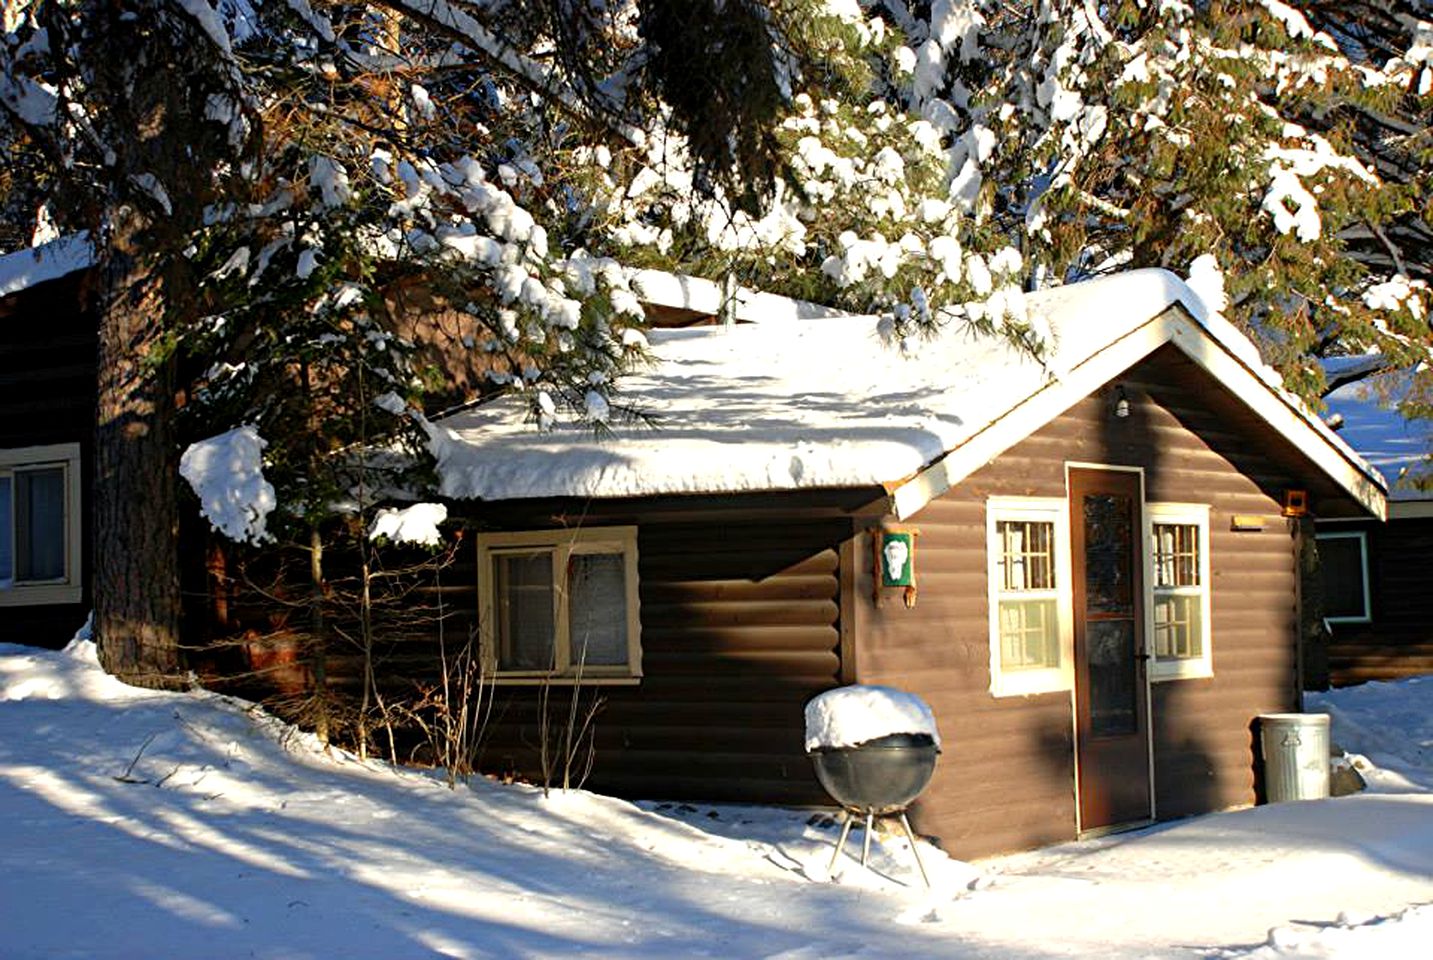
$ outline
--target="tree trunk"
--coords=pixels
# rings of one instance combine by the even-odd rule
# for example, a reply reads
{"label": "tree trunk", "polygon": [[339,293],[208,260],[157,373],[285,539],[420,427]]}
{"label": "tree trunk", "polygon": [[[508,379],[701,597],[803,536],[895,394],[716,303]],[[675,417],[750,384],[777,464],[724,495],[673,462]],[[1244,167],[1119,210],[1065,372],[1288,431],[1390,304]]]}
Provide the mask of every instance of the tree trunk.
{"label": "tree trunk", "polygon": [[173,431],[174,395],[172,361],[162,355],[165,305],[161,280],[148,272],[136,244],[143,218],[123,208],[114,214],[112,242],[102,268],[103,289],[99,323],[98,421],[96,434],[94,587],[95,629],[101,663],[108,672],[133,685],[171,689],[183,685],[183,662],[179,642],[180,598],[177,549],[178,541],[177,455]]}
{"label": "tree trunk", "polygon": [[310,617],[311,633],[309,654],[313,686],[311,704],[315,733],[321,743],[328,745],[330,736],[328,688],[326,674],[326,657],[328,636],[325,606],[327,601],[324,584],[323,559],[324,548],[321,531],[315,526],[310,528]]}

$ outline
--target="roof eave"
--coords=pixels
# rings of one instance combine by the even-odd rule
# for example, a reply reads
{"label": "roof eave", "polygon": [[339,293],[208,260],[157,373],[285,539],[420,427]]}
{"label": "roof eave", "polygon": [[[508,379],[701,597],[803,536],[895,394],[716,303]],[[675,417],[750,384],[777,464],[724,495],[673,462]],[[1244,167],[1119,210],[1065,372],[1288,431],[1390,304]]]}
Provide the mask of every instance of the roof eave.
{"label": "roof eave", "polygon": [[894,485],[891,493],[892,511],[899,519],[907,518],[1084,398],[1167,343],[1172,343],[1200,367],[1221,382],[1259,417],[1297,445],[1322,471],[1374,517],[1384,520],[1388,514],[1387,491],[1379,474],[1303,409],[1292,397],[1272,387],[1177,301],[1126,335],[1093,354],[997,418],[978,433],[907,480]]}

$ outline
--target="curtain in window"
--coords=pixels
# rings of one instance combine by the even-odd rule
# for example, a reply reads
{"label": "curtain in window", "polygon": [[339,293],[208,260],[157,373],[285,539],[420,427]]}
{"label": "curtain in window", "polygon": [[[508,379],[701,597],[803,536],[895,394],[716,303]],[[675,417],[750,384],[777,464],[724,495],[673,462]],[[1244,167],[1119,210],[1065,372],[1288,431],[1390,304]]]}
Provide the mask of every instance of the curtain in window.
{"label": "curtain in window", "polygon": [[65,480],[63,467],[16,471],[13,477],[14,484],[15,548],[14,564],[16,578],[25,581],[61,580],[65,575]]}
{"label": "curtain in window", "polygon": [[583,664],[601,666],[625,665],[628,661],[625,555],[615,553],[572,554],[568,572],[569,582],[570,653],[574,669]]}
{"label": "curtain in window", "polygon": [[555,664],[555,630],[553,597],[552,552],[499,555],[495,558],[499,637],[499,668],[506,670],[552,670]]}
{"label": "curtain in window", "polygon": [[8,476],[0,476],[0,586],[8,586],[13,580],[13,547],[12,506],[12,478]]}

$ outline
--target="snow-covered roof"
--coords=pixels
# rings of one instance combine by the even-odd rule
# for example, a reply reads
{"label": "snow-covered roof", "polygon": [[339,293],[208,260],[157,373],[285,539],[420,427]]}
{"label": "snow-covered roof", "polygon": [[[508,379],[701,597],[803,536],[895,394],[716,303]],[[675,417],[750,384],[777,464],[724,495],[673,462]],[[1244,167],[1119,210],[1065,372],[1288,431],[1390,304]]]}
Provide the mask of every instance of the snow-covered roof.
{"label": "snow-covered roof", "polygon": [[[1325,398],[1331,418],[1342,417],[1342,424],[1338,431],[1339,436],[1390,480],[1390,511],[1395,514],[1407,511],[1414,502],[1433,501],[1433,490],[1422,489],[1398,483],[1400,479],[1427,466],[1427,459],[1433,451],[1433,431],[1427,423],[1411,423],[1396,409],[1385,404],[1372,384],[1364,381],[1354,381],[1338,387]],[[1407,377],[1401,374],[1381,375],[1383,379],[1392,376],[1406,382]],[[1396,402],[1398,396],[1389,396],[1386,402]],[[1393,382],[1394,393],[1399,385]]]}
{"label": "snow-covered roof", "polygon": [[650,332],[654,366],[621,381],[621,398],[657,419],[657,426],[613,424],[615,436],[598,438],[590,426],[573,423],[538,431],[521,399],[509,396],[444,418],[430,430],[445,496],[491,500],[555,496],[606,497],[884,486],[892,495],[894,512],[905,517],[1163,344],[1173,342],[1222,381],[1377,516],[1384,513],[1382,478],[1288,392],[1245,337],[1205,305],[1185,283],[1165,270],[1141,270],[1025,296],[1025,308],[1034,326],[1049,328],[1047,366],[996,338],[949,333],[904,349],[883,342],[873,317],[845,315]]}
{"label": "snow-covered roof", "polygon": [[62,237],[42,245],[0,256],[0,297],[9,296],[43,282],[59,278],[93,265],[93,250],[86,234],[77,234]]}

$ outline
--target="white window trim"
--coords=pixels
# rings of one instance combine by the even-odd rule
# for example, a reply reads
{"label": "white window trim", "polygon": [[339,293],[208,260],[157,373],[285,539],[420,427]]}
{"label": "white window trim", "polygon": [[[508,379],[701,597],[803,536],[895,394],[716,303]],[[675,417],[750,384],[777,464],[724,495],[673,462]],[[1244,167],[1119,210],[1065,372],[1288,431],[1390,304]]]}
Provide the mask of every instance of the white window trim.
{"label": "white window trim", "polygon": [[[634,525],[557,530],[486,533],[478,535],[479,630],[487,674],[500,684],[632,684],[642,677],[638,581],[637,529]],[[552,671],[498,671],[497,663],[495,578],[492,574],[493,556],[537,547],[552,549],[555,641],[560,668]],[[565,584],[568,560],[573,553],[620,553],[624,559],[627,622],[628,664],[618,666],[570,665],[570,608]]]}
{"label": "white window trim", "polygon": [[[59,466],[64,469],[65,503],[65,576],[59,580],[36,582],[15,582],[0,590],[0,607],[63,604],[79,604],[83,598],[81,499],[80,445],[76,442],[32,447],[0,449],[0,473],[10,473],[16,469]],[[13,534],[13,518],[7,517],[0,520],[10,525]]]}
{"label": "white window trim", "polygon": [[[995,697],[1023,696],[1042,693],[1070,691],[1073,687],[1073,600],[1068,501],[1061,498],[989,497],[986,503],[986,542],[989,620],[990,691]],[[1059,665],[1053,668],[1013,671],[1002,671],[999,612],[1000,557],[997,547],[997,522],[1005,520],[1053,523],[1056,608],[1059,642]]]}
{"label": "white window trim", "polygon": [[[1159,502],[1145,503],[1145,561],[1146,646],[1149,653],[1149,677],[1153,682],[1213,677],[1212,584],[1210,570],[1210,507],[1206,504]],[[1159,659],[1155,647],[1154,599],[1155,595],[1154,560],[1155,555],[1154,528],[1156,524],[1195,525],[1198,529],[1201,633],[1200,657],[1183,659]]]}
{"label": "white window trim", "polygon": [[1316,541],[1339,539],[1355,539],[1359,540],[1360,568],[1362,580],[1363,614],[1358,616],[1325,616],[1325,621],[1330,624],[1345,623],[1363,624],[1372,622],[1371,597],[1371,587],[1369,567],[1369,555],[1366,531],[1357,531],[1316,532]]}

